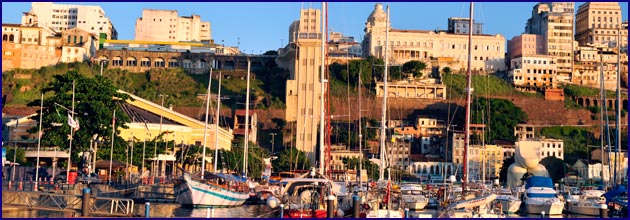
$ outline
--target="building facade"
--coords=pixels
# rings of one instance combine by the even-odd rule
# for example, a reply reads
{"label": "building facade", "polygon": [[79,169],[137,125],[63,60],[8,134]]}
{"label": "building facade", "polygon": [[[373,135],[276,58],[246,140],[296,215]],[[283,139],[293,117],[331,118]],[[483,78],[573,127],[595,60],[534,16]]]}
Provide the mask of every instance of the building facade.
{"label": "building facade", "polygon": [[[403,80],[395,82],[388,82],[388,97],[397,98],[424,99],[437,99],[446,100],[446,85],[437,83],[436,84],[437,80],[430,78],[431,79],[420,80]],[[383,97],[385,84],[382,82],[376,82],[376,97]]]}
{"label": "building facade", "polygon": [[210,22],[201,21],[200,15],[182,16],[178,16],[178,12],[175,10],[167,10],[143,9],[142,16],[136,20],[135,33],[135,40],[144,41],[153,41],[176,42],[188,41],[197,42],[211,42],[211,31]]}
{"label": "building facade", "polygon": [[570,82],[573,69],[573,40],[574,2],[541,2],[534,6],[532,12],[532,16],[528,19],[525,30],[526,34],[534,34],[544,36],[546,46],[544,54],[556,57],[557,79],[562,82]]}
{"label": "building facade", "polygon": [[85,61],[90,60],[96,55],[97,45],[97,38],[92,34],[84,30],[77,28],[72,28],[61,32],[61,43],[62,47],[61,62],[81,62]]}
{"label": "building facade", "polygon": [[578,41],[580,46],[584,46],[607,47],[609,41],[616,41],[618,37],[618,32],[621,32],[621,45],[627,45],[627,25],[625,30],[623,30],[622,23],[622,13],[621,8],[618,2],[587,2],[579,6],[576,16],[576,27],[575,40]]}
{"label": "building facade", "polygon": [[[575,52],[575,69],[573,83],[586,86],[599,88],[603,73],[604,88],[608,90],[612,90],[616,89],[617,77],[617,60],[618,56],[617,51],[609,50],[604,51],[600,50],[595,47],[586,46],[584,47],[579,47]],[[621,56],[626,58],[627,61],[627,56]]]}
{"label": "building facade", "polygon": [[555,157],[560,159],[564,159],[563,142],[561,139],[551,139],[542,137],[544,138],[533,139],[527,140],[522,140],[515,142],[515,146],[517,147],[531,149],[539,152],[539,161],[547,157]]}
{"label": "building facade", "polygon": [[[448,17],[448,31],[449,33],[462,34],[468,34],[469,32],[469,24],[470,20],[471,19],[467,18],[450,17],[449,19]],[[480,23],[473,23],[473,34],[482,34],[483,25]]]}
{"label": "building facade", "polygon": [[286,111],[285,120],[296,123],[295,132],[295,147],[300,150],[304,151],[311,162],[311,166],[315,164],[317,155],[319,119],[323,113],[320,107],[320,103],[322,96],[320,74],[322,58],[322,51],[321,11],[314,9],[304,9],[300,11],[300,18],[292,23],[289,28],[289,44],[284,48],[279,49],[276,61],[279,67],[287,69],[289,74],[286,84]]}
{"label": "building facade", "polygon": [[544,55],[546,50],[546,42],[544,36],[540,35],[532,34],[522,34],[512,38],[511,40],[508,40],[508,58],[513,59],[525,55]]}
{"label": "building facade", "polygon": [[510,59],[510,70],[508,74],[511,82],[515,87],[515,88],[527,91],[534,91],[542,89],[557,88],[558,85],[556,63],[556,59],[554,56],[544,55],[523,55],[516,58]]}
{"label": "building facade", "polygon": [[22,18],[22,25],[44,27],[48,27],[55,31],[59,32],[74,28],[78,28],[88,32],[95,36],[99,36],[104,33],[107,39],[117,39],[118,34],[114,26],[106,15],[104,11],[100,6],[80,5],[57,4],[50,2],[33,2],[29,12],[24,12]]}
{"label": "building facade", "polygon": [[[400,65],[412,60],[419,60],[429,64],[433,59],[443,58],[452,58],[454,62],[443,63],[455,71],[467,69],[468,49],[468,35],[451,33],[443,31],[407,30],[395,29],[391,28],[391,21],[388,27],[386,20],[386,15],[381,4],[376,4],[374,11],[371,13],[367,20],[365,29],[365,37],[362,44],[364,56],[374,56],[378,58],[384,58],[385,52],[385,39],[387,27],[389,30],[389,44],[388,57],[393,65]],[[482,73],[488,73],[507,70],[504,63],[505,55],[505,38],[501,35],[473,34],[472,67],[475,72]],[[442,68],[447,66],[439,66]]]}
{"label": "building facade", "polygon": [[57,35],[54,31],[44,27],[37,27],[25,26],[17,24],[2,24],[2,33],[3,37],[2,46],[2,71],[20,68],[23,69],[36,69],[45,66],[54,65],[61,61],[61,35]]}

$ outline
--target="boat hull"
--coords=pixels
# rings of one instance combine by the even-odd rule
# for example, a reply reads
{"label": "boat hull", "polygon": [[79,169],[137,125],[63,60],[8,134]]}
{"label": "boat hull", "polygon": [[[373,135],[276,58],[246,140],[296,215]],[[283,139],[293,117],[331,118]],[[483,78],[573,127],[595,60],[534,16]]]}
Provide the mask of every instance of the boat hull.
{"label": "boat hull", "polygon": [[561,215],[562,213],[563,208],[564,208],[562,204],[526,204],[526,212],[529,214],[540,214],[544,211],[546,216],[547,215]]}
{"label": "boat hull", "polygon": [[238,206],[243,205],[248,198],[250,197],[248,192],[239,192],[231,190],[215,185],[198,181],[190,178],[189,174],[185,174],[183,180],[176,185],[175,191],[177,202],[185,206],[223,206],[221,207]]}
{"label": "boat hull", "polygon": [[506,214],[515,214],[519,212],[522,201],[518,200],[504,200],[500,201],[502,212]]}
{"label": "boat hull", "polygon": [[594,206],[585,206],[573,205],[569,206],[569,212],[573,213],[571,214],[576,214],[594,216],[599,216],[600,214],[601,204],[597,204]]}
{"label": "boat hull", "polygon": [[421,210],[425,209],[428,204],[428,200],[424,201],[405,201],[406,207],[410,210]]}

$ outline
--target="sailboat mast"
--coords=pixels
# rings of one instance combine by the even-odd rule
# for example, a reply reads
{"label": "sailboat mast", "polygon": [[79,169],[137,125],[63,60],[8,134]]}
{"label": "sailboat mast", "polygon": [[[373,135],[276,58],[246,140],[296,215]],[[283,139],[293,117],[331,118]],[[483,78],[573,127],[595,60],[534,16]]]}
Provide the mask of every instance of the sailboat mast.
{"label": "sailboat mast", "polygon": [[621,68],[620,62],[621,50],[621,41],[620,43],[621,38],[619,33],[620,29],[618,29],[617,32],[617,69],[616,92],[616,118],[615,116],[616,122],[616,133],[615,131],[616,138],[616,142],[615,146],[616,146],[614,159],[614,186],[618,185],[617,184],[617,169],[618,169],[617,165],[619,158],[619,146],[621,142],[621,126],[620,122],[621,112],[621,96],[620,92],[621,76],[620,68]]}
{"label": "sailboat mast", "polygon": [[471,72],[472,52],[471,47],[472,49],[473,15],[473,9],[475,3],[471,2],[469,11],[470,15],[468,33],[469,31],[468,54],[468,63],[466,89],[466,106],[465,115],[466,113],[465,122],[465,131],[464,138],[465,142],[464,146],[463,163],[462,189],[465,193],[466,190],[466,185],[468,181],[468,152],[470,141],[470,118],[471,98],[471,94],[472,90],[471,85]]}
{"label": "sailboat mast", "polygon": [[606,133],[604,129],[605,129],[604,120],[604,112],[605,100],[604,83],[603,60],[603,51],[600,49],[598,52],[600,57],[600,61],[599,65],[600,69],[600,103],[601,101],[600,110],[600,140],[601,158],[600,162],[601,172],[600,172],[602,180],[602,189],[605,189],[606,183],[605,184],[604,171],[604,147],[605,135]]}
{"label": "sailboat mast", "polygon": [[246,100],[246,104],[245,125],[245,134],[243,158],[244,158],[243,163],[244,176],[246,177],[247,175],[248,158],[249,126],[249,112],[250,90],[250,80],[251,62],[248,58],[247,63],[247,85]]}
{"label": "sailboat mast", "polygon": [[359,149],[359,154],[360,152],[359,159],[359,171],[358,169],[359,177],[359,188],[363,187],[362,186],[362,163],[363,159],[362,142],[362,119],[361,121],[362,114],[361,97],[362,99],[361,88],[362,87],[361,80],[361,76],[362,72],[360,67],[359,69],[358,90],[358,125]]}
{"label": "sailboat mast", "polygon": [[[69,156],[67,165],[68,165],[66,173],[67,173],[66,176],[67,177],[71,176],[69,174],[71,167],[71,159],[72,151],[73,137],[74,129],[72,126],[70,129],[69,152],[68,154]],[[71,115],[72,120],[74,120],[74,116],[75,114],[74,110],[75,94],[75,80],[73,80],[72,94],[72,98]],[[112,142],[114,141],[112,138]]]}
{"label": "sailboat mast", "polygon": [[216,174],[217,170],[218,156],[219,140],[218,135],[219,137],[219,122],[220,112],[221,88],[222,74],[220,71],[219,76],[219,81],[217,99],[217,107],[215,117],[215,146],[214,171]]}
{"label": "sailboat mast", "polygon": [[321,26],[321,58],[320,81],[320,111],[319,134],[320,132],[319,141],[319,169],[320,173],[325,174],[324,168],[325,170],[324,161],[325,154],[324,147],[325,149],[324,138],[325,135],[324,130],[325,123],[324,125],[324,86],[325,80],[324,76],[325,68],[325,47],[326,41],[325,37],[327,32],[325,25],[322,24],[325,18],[326,8],[326,2],[322,2],[322,12],[320,24]]}
{"label": "sailboat mast", "polygon": [[[36,170],[35,181],[37,187],[37,185],[39,178],[40,150],[42,134],[42,130],[43,112],[43,93],[41,94],[40,111],[39,123],[38,142],[37,149]],[[32,190],[36,191],[39,189],[36,187]],[[17,155],[17,151],[13,153]],[[73,129],[71,126],[71,130]],[[15,172],[14,170],[11,172]],[[15,159],[14,162],[15,164]]]}
{"label": "sailboat mast", "polygon": [[206,160],[205,161],[206,153],[207,134],[209,107],[210,101],[210,97],[212,73],[212,68],[210,68],[209,82],[206,97],[206,108],[205,117],[204,130],[203,141],[202,158],[201,179],[204,179],[205,170],[205,166]]}
{"label": "sailboat mast", "polygon": [[386,119],[387,101],[387,97],[388,93],[387,91],[388,69],[388,49],[389,39],[388,41],[389,35],[389,4],[387,7],[386,30],[384,60],[384,74],[383,76],[384,88],[382,104],[381,125],[380,144],[380,159],[379,157],[381,163],[379,167],[379,181],[384,179],[385,155],[385,145],[386,131],[385,133],[386,125]]}

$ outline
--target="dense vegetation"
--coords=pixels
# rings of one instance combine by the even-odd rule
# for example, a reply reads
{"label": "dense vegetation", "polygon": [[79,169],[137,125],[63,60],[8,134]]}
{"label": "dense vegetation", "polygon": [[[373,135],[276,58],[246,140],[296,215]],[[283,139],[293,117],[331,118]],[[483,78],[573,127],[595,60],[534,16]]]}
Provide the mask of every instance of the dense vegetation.
{"label": "dense vegetation", "polygon": [[[526,93],[518,91],[506,81],[494,75],[483,76],[479,75],[473,75],[471,80],[473,91],[473,95],[480,96],[541,96],[540,94],[530,93]],[[442,82],[447,85],[449,92],[447,99],[465,97],[464,89],[466,88],[466,75],[460,74],[454,74],[444,73],[442,76]]]}
{"label": "dense vegetation", "polygon": [[[517,139],[514,135],[514,128],[517,124],[526,122],[527,116],[518,106],[514,105],[511,101],[503,99],[497,99],[475,98],[471,105],[471,123],[478,124],[486,124],[487,126],[485,134],[485,142],[487,143],[494,140],[505,140],[514,141]],[[456,123],[460,128],[463,128],[465,114],[457,114]],[[472,141],[480,144],[479,136]]]}

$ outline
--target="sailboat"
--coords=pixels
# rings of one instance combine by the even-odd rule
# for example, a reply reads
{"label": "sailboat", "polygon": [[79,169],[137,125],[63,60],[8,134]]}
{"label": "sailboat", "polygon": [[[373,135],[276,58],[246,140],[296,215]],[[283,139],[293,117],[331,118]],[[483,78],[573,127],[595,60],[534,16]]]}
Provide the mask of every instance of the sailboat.
{"label": "sailboat", "polygon": [[[398,207],[395,211],[392,207],[391,194],[392,183],[391,180],[391,168],[389,171],[387,180],[384,179],[384,170],[386,166],[391,166],[386,161],[386,140],[385,142],[386,134],[386,126],[387,94],[388,69],[389,23],[389,6],[387,7],[386,28],[384,62],[385,62],[383,79],[384,85],[384,90],[382,107],[381,118],[380,145],[380,150],[379,181],[379,185],[387,187],[382,191],[385,195],[381,194],[382,198],[377,198],[369,201],[369,205],[372,209],[368,210],[366,216],[368,218],[403,218],[404,214],[402,210]],[[385,203],[384,207],[380,208],[380,203]]]}
{"label": "sailboat", "polygon": [[218,122],[220,102],[220,95],[221,75],[219,78],[219,90],[217,98],[217,111],[215,117],[215,124],[217,131],[215,131],[215,141],[214,172],[207,172],[205,171],[208,115],[210,99],[210,88],[212,76],[212,68],[210,74],[208,88],[206,96],[206,111],[204,131],[204,138],[202,154],[202,169],[199,177],[184,171],[182,177],[176,180],[175,189],[176,201],[184,206],[241,206],[250,197],[249,190],[246,179],[230,174],[217,173],[218,137]]}
{"label": "sailboat", "polygon": [[[469,37],[468,48],[468,64],[466,79],[466,100],[464,140],[463,169],[462,182],[462,193],[460,199],[449,206],[445,208],[445,212],[441,213],[440,217],[455,218],[465,217],[469,218],[473,217],[494,218],[502,217],[500,213],[496,213],[491,209],[487,206],[496,199],[497,195],[493,193],[488,193],[482,196],[475,198],[471,195],[467,195],[469,190],[467,186],[469,178],[468,177],[469,172],[468,159],[468,150],[470,143],[470,126],[471,96],[472,90],[471,85],[472,43],[472,28],[469,28],[468,37]],[[473,27],[473,13],[474,5],[471,1],[469,12],[469,27]],[[473,213],[472,209],[478,209],[477,213]]]}

